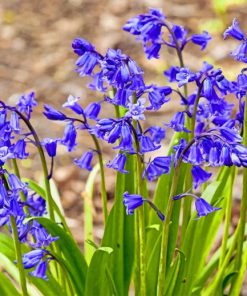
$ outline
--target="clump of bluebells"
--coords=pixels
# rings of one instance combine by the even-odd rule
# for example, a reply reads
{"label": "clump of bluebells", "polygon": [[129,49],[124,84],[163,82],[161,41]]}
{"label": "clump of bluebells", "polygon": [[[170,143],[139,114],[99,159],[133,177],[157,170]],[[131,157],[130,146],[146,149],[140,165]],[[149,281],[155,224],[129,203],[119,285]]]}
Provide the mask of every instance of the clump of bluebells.
{"label": "clump of bluebells", "polygon": [[[196,219],[204,220],[208,214],[213,222],[225,210],[226,204],[222,203],[222,196],[212,196],[213,204],[203,192],[215,182],[212,178],[215,168],[220,168],[217,184],[216,194],[226,194],[219,183],[228,182],[227,176],[235,176],[233,167],[244,167],[244,179],[247,162],[247,142],[245,100],[247,88],[247,78],[245,67],[233,82],[228,80],[221,70],[204,61],[199,69],[189,69],[183,59],[183,52],[189,42],[204,50],[212,38],[208,32],[191,34],[182,26],[171,23],[160,9],[150,9],[147,13],[136,16],[127,21],[123,29],[136,37],[137,41],[142,42],[147,59],[158,59],[163,47],[173,48],[178,56],[180,66],[172,66],[164,71],[164,85],[147,84],[144,79],[144,71],[132,58],[118,49],[109,49],[103,55],[88,41],[82,38],[76,38],[71,45],[77,57],[76,70],[80,76],[87,76],[92,79],[88,87],[101,94],[101,99],[86,105],[80,98],[70,95],[59,111],[50,105],[44,105],[44,115],[48,120],[64,122],[64,134],[54,139],[46,138],[40,141],[30,122],[32,110],[37,104],[33,93],[21,96],[15,107],[9,106],[2,101],[0,107],[0,125],[1,141],[0,220],[1,226],[7,225],[11,233],[16,226],[19,241],[28,245],[33,249],[23,255],[22,264],[25,269],[35,268],[30,275],[47,279],[46,271],[50,261],[59,261],[54,254],[54,242],[62,238],[52,235],[34,218],[48,215],[53,222],[58,222],[54,216],[54,201],[51,195],[49,181],[52,177],[53,167],[57,145],[65,146],[68,152],[80,151],[80,156],[74,159],[74,165],[92,172],[96,157],[100,163],[101,183],[101,192],[105,222],[107,226],[102,246],[112,247],[105,244],[107,232],[113,226],[112,217],[121,217],[121,213],[108,217],[107,200],[107,178],[105,168],[114,170],[127,181],[116,185],[116,191],[121,197],[127,215],[135,214],[136,220],[131,222],[136,233],[136,252],[135,256],[137,280],[136,291],[140,291],[141,295],[152,295],[149,289],[146,246],[152,242],[161,249],[155,254],[161,258],[155,261],[160,274],[153,280],[157,295],[164,295],[168,290],[165,279],[169,278],[167,269],[176,265],[176,260],[172,262],[176,246],[188,257],[188,268],[181,270],[176,285],[179,295],[191,295],[192,288],[203,289],[195,279],[189,277],[187,284],[180,286],[181,277],[186,278],[193,268],[190,254],[186,252],[190,231],[201,226],[192,226]],[[28,157],[26,146],[35,144],[40,154],[46,182],[46,201],[27,183],[21,181],[17,161]],[[222,245],[222,256],[219,260],[219,273],[209,286],[209,295],[216,291],[223,280],[223,269],[230,264],[228,258],[231,254],[227,247],[229,220],[229,207],[225,215],[226,224]],[[232,24],[224,33],[224,38],[233,37],[241,43],[231,54],[238,61],[246,63],[247,43],[245,35],[235,18]],[[170,121],[163,120],[152,126],[143,123],[148,120],[148,112],[158,112],[171,102],[178,99],[180,103],[179,110],[171,116]],[[243,209],[235,236],[239,239],[238,251],[235,268],[241,269],[241,256],[245,254],[243,249],[245,214]],[[81,152],[78,133],[88,133],[93,140],[87,151]],[[108,143],[113,155],[110,160],[104,161],[100,142]],[[94,287],[90,285],[92,263],[89,267],[89,273],[86,291],[92,295],[98,295],[98,286]],[[169,151],[165,152],[167,129],[173,130],[175,135],[171,142]],[[147,184],[158,180],[154,200],[148,193]],[[155,237],[145,233],[146,228],[158,229],[159,235]],[[169,243],[172,235],[176,237],[181,232],[181,242]],[[182,224],[179,231],[179,223],[181,200],[183,209]],[[104,117],[104,109],[113,109],[111,117]],[[50,159],[48,171],[44,156],[44,150]],[[8,168],[6,164],[12,160],[14,171]],[[228,99],[228,95],[236,97],[232,104]],[[113,271],[109,269],[113,282],[116,276]],[[196,253],[199,257],[206,258],[203,253]],[[105,274],[99,274],[103,284]],[[232,280],[231,289],[237,289]],[[189,197],[195,201],[192,206]],[[247,207],[243,201],[242,209]],[[66,231],[66,220],[63,227]],[[187,85],[191,85],[189,93]],[[128,277],[127,286],[131,282]]]}

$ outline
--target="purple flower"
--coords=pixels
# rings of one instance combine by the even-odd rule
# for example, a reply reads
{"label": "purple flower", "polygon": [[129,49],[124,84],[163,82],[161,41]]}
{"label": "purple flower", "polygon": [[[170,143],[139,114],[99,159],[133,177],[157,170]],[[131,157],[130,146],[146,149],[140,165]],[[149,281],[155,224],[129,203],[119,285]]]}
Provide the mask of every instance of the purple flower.
{"label": "purple flower", "polygon": [[24,268],[27,269],[31,268],[37,265],[41,260],[48,252],[46,250],[42,249],[35,249],[37,250],[33,250],[23,255],[22,259]]}
{"label": "purple flower", "polygon": [[127,192],[126,191],[123,195],[123,202],[126,208],[126,211],[127,215],[131,215],[133,214],[135,209],[143,205],[144,201],[143,197],[141,195],[135,194],[130,194]]}
{"label": "purple flower", "polygon": [[224,39],[225,39],[229,36],[230,36],[240,41],[245,39],[245,35],[244,34],[240,28],[239,23],[236,18],[234,18],[232,24],[233,25],[229,27],[229,28],[225,30],[224,35]]}
{"label": "purple flower", "polygon": [[201,34],[194,34],[191,36],[191,40],[193,43],[201,46],[201,50],[204,50],[206,47],[208,43],[212,38],[207,31],[205,31]]}
{"label": "purple flower", "polygon": [[47,265],[48,265],[47,261],[40,261],[37,265],[34,271],[33,271],[29,274],[32,276],[46,280],[48,280],[47,275],[46,277]]}
{"label": "purple flower", "polygon": [[191,132],[190,131],[186,129],[185,124],[185,112],[176,112],[172,119],[171,120],[169,124],[166,125],[170,127],[173,129],[178,132],[179,132],[183,131],[189,133],[187,132]]}
{"label": "purple flower", "polygon": [[62,106],[66,108],[69,108],[76,113],[80,115],[84,114],[83,113],[83,110],[81,106],[78,103],[79,98],[77,98],[71,95],[70,94],[67,100],[67,102],[65,102]]}
{"label": "purple flower", "polygon": [[162,146],[160,145],[155,146],[153,142],[150,138],[150,137],[143,135],[142,134],[139,138],[140,147],[140,151],[142,154],[145,153],[153,151],[158,149]]}
{"label": "purple flower", "polygon": [[245,41],[239,45],[234,51],[232,51],[230,55],[236,60],[244,63],[247,63],[247,41]]}
{"label": "purple flower", "polygon": [[172,93],[172,91],[171,87],[167,86],[159,87],[155,85],[152,85],[150,90],[148,92],[148,97],[151,105],[148,108],[147,106],[147,110],[159,110],[162,106],[162,105],[170,100],[170,98],[167,98],[168,95]]}
{"label": "purple flower", "polygon": [[92,102],[94,103],[91,103],[85,108],[84,112],[85,116],[93,120],[98,120],[98,118],[97,118],[100,112],[101,108],[101,107],[100,103],[98,103]]}
{"label": "purple flower", "polygon": [[82,155],[79,159],[75,159],[74,162],[76,165],[83,169],[87,169],[89,171],[93,170],[92,169],[91,163],[93,158],[93,152],[91,151],[87,151],[86,153]]}
{"label": "purple flower", "polygon": [[99,53],[95,50],[94,46],[86,40],[81,38],[77,38],[73,41],[72,45],[72,49],[73,47],[74,51],[79,57],[76,62],[77,70],[77,71],[80,75],[81,76],[87,75],[91,75],[95,67],[99,63],[102,58]]}
{"label": "purple flower", "polygon": [[19,139],[21,140],[18,140],[14,146],[13,146],[11,150],[14,156],[20,159],[25,159],[29,155],[26,151],[26,143],[24,139]]}
{"label": "purple flower", "polygon": [[180,68],[179,74],[178,72],[176,75],[176,81],[178,82],[178,86],[180,87],[189,82],[195,81],[197,79],[197,75],[191,71],[187,68]]}
{"label": "purple flower", "polygon": [[143,43],[144,50],[146,54],[148,59],[153,58],[159,58],[159,51],[163,42],[162,38],[162,34],[161,30],[165,23],[164,24],[165,17],[159,9],[150,9],[148,13],[139,15],[128,20],[127,22],[123,27],[124,30],[129,32],[132,34],[137,36],[137,40],[141,40]]}
{"label": "purple flower", "polygon": [[203,216],[205,216],[211,213],[221,209],[222,208],[219,208],[213,207],[202,198],[197,198],[195,202],[195,205],[197,213],[199,218]]}
{"label": "purple flower", "polygon": [[145,117],[144,112],[146,108],[145,109],[145,105],[146,99],[144,98],[139,98],[136,103],[129,103],[128,106],[128,110],[125,115],[125,117],[129,117],[135,120],[145,120]]}
{"label": "purple flower", "polygon": [[152,160],[145,169],[143,173],[143,177],[146,175],[149,181],[155,180],[158,177],[163,174],[167,174],[170,172],[171,160],[171,156],[166,156],[168,157],[157,157]]}
{"label": "purple flower", "polygon": [[20,129],[20,120],[19,115],[15,112],[13,112],[15,111],[11,112],[10,119],[10,125],[14,132],[15,131],[17,133],[19,133]]}
{"label": "purple flower", "polygon": [[8,177],[8,182],[11,189],[11,190],[16,191],[23,191],[27,187],[25,183],[21,182],[21,180],[14,174],[9,174]]}
{"label": "purple flower", "polygon": [[46,104],[44,106],[45,112],[42,113],[49,119],[52,120],[60,120],[62,121],[67,119],[66,115],[52,107]]}
{"label": "purple flower", "polygon": [[138,86],[137,88],[144,87],[143,76],[143,70],[137,65],[135,61],[128,56],[122,53],[121,50],[108,49],[108,50],[104,59],[101,63],[103,74],[108,80],[109,84],[117,88],[122,88],[126,87],[126,85],[130,86],[130,85],[134,88]]}
{"label": "purple flower", "polygon": [[195,189],[201,184],[206,182],[211,177],[212,173],[209,173],[202,169],[201,167],[197,166],[193,166],[192,169],[193,182],[193,186]]}
{"label": "purple flower", "polygon": [[43,146],[44,145],[47,152],[50,157],[55,157],[56,155],[57,143],[57,139],[55,139],[45,138],[42,142]]}
{"label": "purple flower", "polygon": [[124,174],[126,174],[129,172],[126,170],[124,170],[125,164],[127,159],[125,154],[117,154],[113,160],[107,164],[107,165],[108,168],[112,168]]}
{"label": "purple flower", "polygon": [[149,133],[151,136],[151,138],[155,145],[156,144],[160,144],[163,139],[164,139],[166,134],[166,130],[164,128],[157,126],[152,126],[148,128],[144,133],[144,134]]}
{"label": "purple flower", "polygon": [[37,103],[35,99],[35,94],[34,92],[30,92],[30,93],[26,95],[24,94],[20,97],[18,102],[17,105],[19,111],[26,114],[27,118],[30,119],[31,114],[33,110],[33,107],[37,106]]}
{"label": "purple flower", "polygon": [[62,140],[61,141],[62,144],[66,146],[67,146],[68,151],[70,152],[74,149],[76,145],[76,141],[77,133],[75,128],[73,122],[69,122],[66,126],[64,131],[64,135]]}
{"label": "purple flower", "polygon": [[168,76],[168,81],[171,82],[177,81],[176,78],[177,74],[180,72],[180,68],[177,66],[171,66],[169,69],[169,70],[164,71],[164,74],[167,78]]}

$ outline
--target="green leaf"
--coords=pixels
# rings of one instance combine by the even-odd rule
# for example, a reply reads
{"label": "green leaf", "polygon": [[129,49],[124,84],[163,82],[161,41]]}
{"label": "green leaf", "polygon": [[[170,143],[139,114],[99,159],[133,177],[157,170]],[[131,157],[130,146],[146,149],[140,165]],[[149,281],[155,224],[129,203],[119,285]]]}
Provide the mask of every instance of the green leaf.
{"label": "green leaf", "polygon": [[117,293],[117,295],[128,295],[128,290],[133,266],[134,248],[134,216],[127,216],[123,204],[123,194],[125,191],[134,192],[135,178],[135,156],[131,155],[127,157],[127,163],[126,168],[130,173],[126,175],[118,173],[115,192],[115,203],[109,215],[101,245],[101,248],[110,248],[114,251],[110,254],[105,252],[95,252],[89,265],[85,295],[95,295],[100,296],[113,295],[113,293]]}
{"label": "green leaf", "polygon": [[0,272],[0,295],[5,296],[3,295],[10,296],[16,296],[21,295],[17,290],[15,286],[14,286],[12,281],[2,272]]}
{"label": "green leaf", "polygon": [[[203,270],[206,259],[212,247],[214,240],[223,217],[223,211],[218,211],[195,221],[196,214],[192,215],[191,219],[188,225],[184,242],[181,249],[185,254],[186,258],[186,264],[184,270],[180,270],[176,285],[176,289],[180,294],[189,295],[191,294],[197,279],[197,275]],[[231,168],[224,168],[220,174],[220,180],[211,183],[202,194],[202,198],[206,199],[210,203],[221,207],[224,206],[225,200],[221,198],[226,194],[227,186],[229,179]],[[185,283],[182,282],[186,279]]]}
{"label": "green leaf", "polygon": [[[76,291],[77,295],[82,295],[84,294],[86,278],[88,268],[85,260],[79,248],[73,238],[62,228],[55,223],[46,218],[33,218],[46,228],[49,233],[53,236],[57,236],[60,238],[54,242],[61,253],[64,259],[62,262],[68,272],[74,287]],[[58,255],[60,254],[55,254],[57,258],[63,259]]]}
{"label": "green leaf", "polygon": [[[85,191],[82,194],[83,199],[84,203],[84,240],[85,242],[89,241],[93,242],[93,215],[92,211],[93,209],[92,202],[94,191],[94,182],[100,167],[98,163],[90,173],[87,180],[85,187]],[[84,247],[84,255],[87,262],[89,264],[95,250],[94,246],[91,244],[85,244]]]}

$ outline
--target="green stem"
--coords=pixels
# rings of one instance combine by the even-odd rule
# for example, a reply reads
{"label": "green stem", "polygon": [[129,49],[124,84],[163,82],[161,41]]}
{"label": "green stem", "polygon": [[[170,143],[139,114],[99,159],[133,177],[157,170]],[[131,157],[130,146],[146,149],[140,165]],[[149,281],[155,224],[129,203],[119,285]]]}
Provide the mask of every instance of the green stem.
{"label": "green stem", "polygon": [[[169,32],[171,35],[175,44],[175,47],[179,61],[180,67],[183,68],[185,67],[183,59],[182,51],[181,50],[177,39],[172,29],[168,23],[166,21],[165,23],[166,27]],[[188,93],[187,84],[186,84],[183,86],[184,90],[184,94],[187,99]]]}
{"label": "green stem", "polygon": [[[245,167],[243,170],[243,187],[242,194],[241,207],[239,225],[240,229],[239,234],[238,245],[237,250],[236,261],[236,265],[237,270],[239,270],[241,266],[244,239],[245,235],[245,225],[246,221],[247,205],[247,170]],[[247,96],[246,94],[245,105],[244,116],[243,137],[243,145],[247,147]]]}
{"label": "green stem", "polygon": [[22,262],[21,246],[18,237],[18,232],[16,222],[14,216],[10,216],[10,221],[13,234],[13,238],[14,242],[16,256],[17,264],[19,272],[20,282],[23,296],[28,296],[26,281],[25,273],[24,272],[24,268]]}
{"label": "green stem", "polygon": [[227,201],[225,213],[225,221],[224,232],[221,247],[221,253],[219,263],[219,268],[221,268],[223,264],[226,254],[227,248],[227,244],[229,237],[229,230],[231,219],[232,202],[233,190],[233,185],[235,177],[236,170],[234,166],[233,169],[231,173],[230,180],[229,189],[230,187],[228,198],[227,196]]}
{"label": "green stem", "polygon": [[[143,206],[137,209],[137,217],[138,223],[137,221],[138,229],[137,227],[138,234],[139,240],[138,238],[139,244],[139,251],[138,249],[139,255],[139,261],[140,281],[140,294],[141,296],[145,296],[147,292],[146,287],[146,268],[145,247],[145,235],[144,214],[144,208]],[[141,160],[139,154],[137,157],[137,178],[138,190],[138,194],[142,194],[142,176],[141,178],[142,172],[142,165]]]}
{"label": "green stem", "polygon": [[173,208],[174,202],[172,198],[176,193],[179,177],[179,172],[180,164],[178,164],[174,171],[174,176],[171,189],[166,212],[164,224],[162,234],[161,250],[160,254],[158,282],[157,293],[158,296],[164,296],[165,279],[166,275],[167,261],[167,251],[168,245],[169,231],[169,227],[171,224],[171,219]]}
{"label": "green stem", "polygon": [[99,163],[100,167],[101,183],[101,194],[103,207],[104,219],[105,224],[106,224],[108,216],[107,203],[107,197],[106,186],[104,169],[104,165],[103,161],[102,152],[99,143],[97,139],[94,135],[91,135],[95,145],[96,149],[98,153]]}

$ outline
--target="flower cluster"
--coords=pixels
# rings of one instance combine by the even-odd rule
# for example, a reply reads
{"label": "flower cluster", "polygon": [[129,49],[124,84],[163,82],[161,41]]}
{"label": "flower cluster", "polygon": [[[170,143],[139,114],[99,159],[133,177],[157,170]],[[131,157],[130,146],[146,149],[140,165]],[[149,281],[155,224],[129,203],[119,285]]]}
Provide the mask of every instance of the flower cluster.
{"label": "flower cluster", "polygon": [[[37,277],[46,278],[46,274],[47,262],[53,258],[49,254],[46,248],[58,237],[52,237],[41,224],[34,220],[25,218],[45,216],[47,214],[46,203],[43,198],[29,188],[27,183],[22,182],[18,176],[18,170],[14,173],[10,172],[5,166],[7,161],[13,161],[14,166],[16,166],[16,160],[26,159],[29,155],[27,151],[27,145],[35,143],[29,138],[33,135],[31,130],[27,132],[23,124],[23,119],[29,123],[33,107],[37,105],[33,91],[30,94],[21,96],[16,107],[9,107],[2,102],[0,112],[0,134],[1,134],[0,149],[0,227],[7,226],[11,232],[13,232],[11,220],[12,216],[15,220],[20,243],[27,243],[33,250],[23,256],[23,263],[25,268],[31,268],[36,266],[36,269],[30,273]],[[53,145],[47,141],[45,141],[47,149],[52,154],[53,148],[49,145]],[[39,255],[39,261],[32,256],[39,253],[45,254],[45,259]]]}

